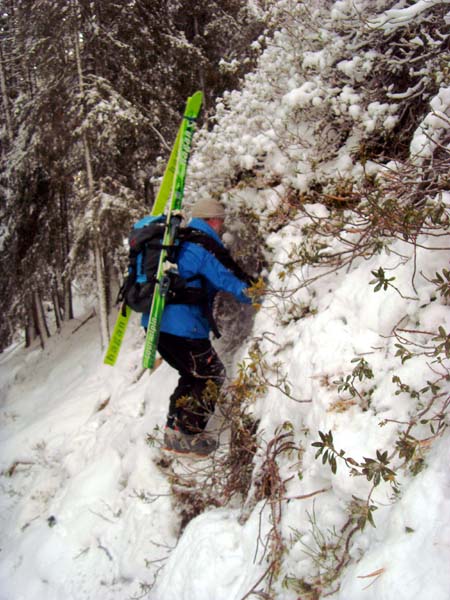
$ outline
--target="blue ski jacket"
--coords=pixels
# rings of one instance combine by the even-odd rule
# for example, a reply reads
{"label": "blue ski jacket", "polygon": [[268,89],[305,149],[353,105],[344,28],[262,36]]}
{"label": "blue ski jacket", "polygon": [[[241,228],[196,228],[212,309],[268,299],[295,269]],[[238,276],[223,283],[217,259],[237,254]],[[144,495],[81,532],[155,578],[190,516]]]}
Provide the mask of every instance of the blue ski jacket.
{"label": "blue ski jacket", "polygon": [[[185,279],[198,275],[202,276],[205,282],[210,304],[212,304],[216,291],[230,292],[240,302],[250,304],[251,300],[244,292],[248,285],[240,280],[230,271],[212,254],[198,244],[186,241],[182,245],[179,252],[177,264],[179,274]],[[209,337],[210,325],[207,316],[199,305],[187,304],[167,304],[164,310],[161,326],[161,331],[169,334],[192,339],[204,339]],[[188,225],[210,236],[217,242],[223,246],[219,236],[203,219],[193,218]],[[142,319],[143,328],[148,326],[149,314],[143,314]],[[195,279],[187,285],[194,287],[201,287],[201,281]]]}

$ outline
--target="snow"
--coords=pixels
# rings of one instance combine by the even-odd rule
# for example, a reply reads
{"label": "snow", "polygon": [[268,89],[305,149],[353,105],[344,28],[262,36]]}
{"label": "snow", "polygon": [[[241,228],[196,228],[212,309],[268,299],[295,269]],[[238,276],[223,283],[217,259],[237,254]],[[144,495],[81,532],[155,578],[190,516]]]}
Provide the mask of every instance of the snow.
{"label": "snow", "polygon": [[[242,526],[238,522],[238,513],[228,510],[217,509],[202,515],[188,525],[178,545],[168,560],[162,580],[156,587],[152,597],[156,600],[187,600],[191,598],[213,598],[217,600],[226,600],[243,596],[252,586],[257,579],[253,576],[254,566],[254,558],[258,553],[258,540],[255,534],[259,526],[255,517]],[[204,577],[207,566],[208,576]]]}
{"label": "snow", "polygon": [[305,82],[301,87],[293,90],[288,93],[283,99],[286,104],[294,109],[297,106],[304,106],[310,102],[316,97],[317,91],[313,82]]}
{"label": "snow", "polygon": [[[410,153],[418,159],[420,159],[432,157],[434,151],[450,128],[450,87],[446,86],[442,86],[438,93],[432,100],[430,104],[431,111],[427,114],[425,118],[417,129],[410,145]],[[450,144],[448,144],[444,147],[448,148]]]}
{"label": "snow", "polygon": [[[93,319],[72,335],[73,324],[58,338],[52,339],[48,349],[25,352],[19,348],[6,354],[1,360],[2,404],[1,462],[2,480],[2,562],[0,568],[0,598],[111,598],[111,593],[121,598],[133,581],[135,589],[152,574],[145,567],[145,561],[161,557],[162,549],[174,542],[174,527],[168,495],[168,484],[151,460],[156,452],[145,443],[146,436],[164,417],[148,394],[146,380],[135,381],[135,350],[130,348],[122,369],[111,370],[102,364],[98,341],[98,324]],[[163,365],[152,377],[156,389],[166,393],[174,382],[173,374]],[[138,498],[143,488],[155,495],[151,505]]]}
{"label": "snow", "polygon": [[[2,430],[0,440],[2,499],[2,538],[0,580],[1,600],[76,599],[90,598],[109,599],[139,596],[144,591],[151,600],[241,599],[260,580],[268,566],[264,539],[271,527],[270,505],[258,502],[244,520],[242,507],[208,508],[180,531],[180,518],[167,474],[156,466],[160,451],[146,442],[147,435],[163,424],[169,396],[176,382],[175,373],[165,364],[139,378],[142,337],[136,322],[132,323],[118,367],[105,367],[98,344],[98,326],[93,318],[75,333],[70,323],[61,334],[52,338],[47,349],[13,347],[2,355],[0,365]],[[291,387],[292,400],[273,387],[252,406],[253,416],[260,419],[259,434],[267,443],[280,424],[291,421],[297,443],[304,446],[302,463],[282,457],[281,466],[287,481],[281,524],[289,549],[283,568],[294,577],[307,577],[317,568],[305,548],[315,548],[314,527],[321,527],[332,542],[347,518],[345,508],[354,496],[364,498],[371,486],[363,477],[352,477],[341,463],[336,474],[314,458],[315,450],[310,445],[320,431],[333,431],[336,448],[359,461],[390,445],[398,433],[395,422],[407,419],[412,405],[406,394],[394,395],[393,373],[399,375],[403,382],[418,389],[432,374],[427,359],[417,358],[402,364],[396,355],[391,329],[407,313],[424,331],[450,327],[449,306],[431,301],[433,287],[428,278],[448,261],[446,251],[417,249],[417,300],[411,289],[412,260],[398,267],[398,255],[407,253],[407,242],[396,241],[393,253],[357,263],[351,271],[319,279],[312,288],[299,291],[302,301],[315,304],[315,312],[302,320],[281,325],[275,313],[280,310],[270,301],[257,313],[253,335],[262,341],[262,350],[268,352],[276,339],[277,355]],[[395,503],[387,483],[374,490],[376,528],[368,528],[354,536],[349,551],[353,561],[343,573],[340,590],[332,596],[336,600],[383,599],[421,599],[425,589],[432,598],[447,598],[450,581],[447,568],[450,514],[448,462],[448,433],[444,433],[426,457],[427,468],[414,477],[398,471],[404,491]],[[360,392],[373,388],[369,410],[360,407],[358,399],[341,398],[341,409],[337,409],[336,379],[352,370],[352,358],[365,356],[375,372],[375,379],[360,383]],[[395,269],[396,283],[403,296],[393,289],[375,294],[367,285],[377,265]],[[267,239],[280,260],[296,236],[302,221],[297,221]],[[320,204],[307,206],[308,218],[327,218],[328,210]],[[274,269],[270,276],[275,285],[279,270]],[[283,598],[295,598],[287,589]],[[310,499],[295,499],[316,492]],[[381,428],[382,419],[392,420]]]}
{"label": "snow", "polygon": [[[450,487],[450,478],[448,470],[448,434],[434,448],[427,471],[413,482],[403,497],[402,502],[395,506],[383,519],[383,523],[373,531],[369,550],[357,565],[351,568],[344,578],[343,586],[349,597],[363,597],[368,600],[375,600],[381,597],[393,598],[392,590],[395,589],[395,597],[404,600],[419,600],[423,598],[431,598],[441,600],[447,599],[450,586],[450,574],[447,568],[448,548],[450,501],[448,494]],[[381,574],[369,576],[380,569],[384,570]]]}
{"label": "snow", "polygon": [[[450,307],[431,280],[448,266],[449,232],[418,236],[416,247],[401,236],[375,254],[355,257],[344,267],[293,263],[301,244],[313,244],[304,231],[333,217],[333,210],[314,200],[313,189],[316,182],[326,191],[330,181],[354,182],[363,173],[373,176],[399,172],[397,163],[358,162],[355,151],[368,133],[388,133],[398,122],[396,102],[418,91],[412,88],[380,102],[360,85],[377,60],[377,53],[365,50],[353,56],[335,31],[323,29],[324,48],[300,20],[298,35],[289,37],[288,29],[278,31],[263,54],[257,70],[246,79],[241,92],[227,93],[217,107],[214,130],[200,133],[190,165],[188,198],[220,192],[229,210],[250,211],[265,237],[267,291],[255,316],[251,337],[232,355],[225,355],[230,381],[247,365],[252,374],[263,368],[266,390],[257,392],[247,411],[258,424],[252,483],[247,496],[231,499],[221,497],[186,518],[177,478],[199,498],[210,476],[219,477],[219,460],[194,461],[179,458],[167,469],[159,448],[169,397],[176,384],[176,373],[163,363],[151,373],[140,372],[143,337],[136,319],[130,324],[117,367],[104,366],[95,317],[77,329],[74,321],[50,339],[46,348],[13,346],[0,355],[0,487],[1,493],[0,600],[119,600],[142,597],[157,600],[242,600],[264,590],[264,575],[274,560],[280,568],[269,597],[293,600],[309,595],[308,585],[333,600],[443,600],[449,597],[450,476],[448,472],[449,431],[433,429],[419,420],[447,412],[449,360],[442,351],[438,362],[433,354],[439,329],[450,330]],[[412,136],[409,155],[420,163],[448,141],[450,91],[443,82]],[[400,2],[368,23],[388,33],[422,15],[437,1]],[[275,460],[283,486],[276,500],[260,494],[271,444],[282,432],[290,438],[291,452],[280,452]],[[363,475],[352,472],[350,467],[387,450],[400,492],[386,480],[376,486]],[[314,444],[330,431],[338,454],[336,473],[316,455]],[[364,3],[342,0],[333,3],[330,21],[342,27]],[[413,466],[395,450],[412,419],[418,421],[409,433],[419,441]],[[338,252],[359,238],[352,228],[328,240],[320,254]],[[371,281],[379,268],[395,279],[387,289],[375,292]],[[355,527],[355,514],[372,505],[375,526]],[[288,190],[302,207],[283,219]],[[422,414],[433,398],[428,382],[440,383],[432,414]],[[233,223],[227,239],[231,244],[247,224]],[[294,10],[288,0],[280,0],[272,10]],[[228,432],[224,432],[218,458],[226,456]],[[413,353],[409,360],[401,360],[400,342]],[[340,126],[350,121],[345,143],[340,141]],[[253,178],[231,181],[241,171],[252,171]],[[311,20],[317,19],[320,2],[311,2]],[[334,63],[337,72],[328,81],[324,74]],[[366,363],[366,372],[358,378],[355,368]],[[276,555],[276,533],[284,544]],[[89,304],[79,299],[79,310],[89,310]],[[444,191],[440,200],[449,204],[449,193]],[[354,388],[343,385],[354,378]]]}
{"label": "snow", "polygon": [[412,21],[422,13],[439,4],[446,4],[450,3],[450,0],[416,0],[410,6],[388,10],[375,18],[371,18],[368,22],[371,28],[380,28],[387,32],[392,31]]}

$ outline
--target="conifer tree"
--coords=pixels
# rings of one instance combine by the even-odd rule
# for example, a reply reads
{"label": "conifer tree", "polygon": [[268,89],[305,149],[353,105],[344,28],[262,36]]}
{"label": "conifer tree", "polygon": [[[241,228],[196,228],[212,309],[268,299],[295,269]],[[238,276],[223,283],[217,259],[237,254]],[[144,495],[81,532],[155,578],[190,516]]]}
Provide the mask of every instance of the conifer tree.
{"label": "conifer tree", "polygon": [[[157,159],[168,155],[186,97],[199,87],[199,72],[207,95],[211,99],[231,82],[218,73],[221,54],[229,58],[234,48],[246,48],[239,36],[252,21],[245,11],[246,2],[212,3],[209,7],[177,1],[125,0],[121,3],[97,0],[2,0],[0,32],[1,153],[0,192],[5,198],[1,219],[0,275],[7,285],[1,293],[9,314],[12,331],[19,325],[27,329],[30,341],[35,330],[44,344],[49,327],[37,305],[52,307],[52,319],[59,328],[63,320],[73,316],[71,281],[98,294],[104,345],[108,336],[107,313],[111,304],[111,291],[124,265],[123,237],[131,222],[138,217],[151,194],[150,175],[158,174]],[[238,24],[243,17],[244,28]]]}

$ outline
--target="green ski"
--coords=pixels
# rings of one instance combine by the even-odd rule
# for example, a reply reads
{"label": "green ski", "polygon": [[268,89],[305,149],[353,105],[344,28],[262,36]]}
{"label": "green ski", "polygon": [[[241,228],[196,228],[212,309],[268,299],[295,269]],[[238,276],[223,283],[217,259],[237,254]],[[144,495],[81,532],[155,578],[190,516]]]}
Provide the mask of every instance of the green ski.
{"label": "green ski", "polygon": [[172,189],[177,159],[181,129],[181,125],[171,152],[169,160],[166,167],[161,185],[159,189],[157,197],[152,208],[151,215],[155,216],[163,214]]}
{"label": "green ski", "polygon": [[116,362],[129,320],[132,310],[128,307],[124,303],[119,311],[111,338],[104,359],[104,363],[114,367],[115,362]]}
{"label": "green ski", "polygon": [[203,97],[201,92],[197,92],[188,99],[179,135],[179,144],[176,165],[171,194],[168,204],[165,229],[156,278],[157,279],[152,300],[143,357],[143,368],[153,368],[155,359],[162,316],[164,310],[169,283],[169,279],[164,273],[165,262],[167,255],[167,248],[173,244],[179,227],[181,223],[181,216],[179,212],[182,204],[187,167],[195,128],[195,122],[200,111]]}
{"label": "green ski", "polygon": [[[183,118],[163,176],[162,182],[152,209],[151,214],[156,216],[163,214],[168,200],[171,195],[176,167],[181,133],[184,127],[184,123],[185,119]],[[119,311],[113,331],[104,359],[104,364],[114,366],[116,362],[127,327],[132,310],[123,303]]]}

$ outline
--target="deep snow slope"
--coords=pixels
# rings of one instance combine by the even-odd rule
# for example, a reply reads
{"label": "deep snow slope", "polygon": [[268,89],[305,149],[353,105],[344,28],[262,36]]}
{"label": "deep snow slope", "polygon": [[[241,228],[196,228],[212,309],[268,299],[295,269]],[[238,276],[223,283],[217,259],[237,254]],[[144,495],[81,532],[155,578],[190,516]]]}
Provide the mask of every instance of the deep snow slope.
{"label": "deep snow slope", "polygon": [[[249,337],[233,356],[226,356],[232,395],[235,376],[247,374],[249,397],[244,413],[255,425],[252,483],[245,497],[218,496],[201,505],[202,489],[220,489],[220,468],[229,450],[229,432],[223,431],[218,458],[198,464],[188,460],[162,463],[158,443],[169,396],[177,375],[164,364],[141,377],[139,366],[143,339],[136,322],[129,331],[117,368],[103,366],[95,319],[76,331],[72,322],[42,350],[15,347],[0,355],[0,485],[1,493],[0,600],[109,600],[145,597],[154,600],[242,600],[246,598],[364,600],[448,600],[450,586],[448,434],[450,309],[435,277],[450,268],[448,165],[450,118],[450,84],[444,56],[449,1],[339,0],[331,3],[280,0],[272,6],[276,30],[253,73],[246,78],[242,91],[228,94],[218,103],[214,130],[201,132],[190,167],[188,198],[219,193],[230,216],[229,243],[266,254],[265,291]],[[426,229],[419,236],[404,207],[426,211]],[[392,131],[401,138],[402,162],[388,155],[397,147]],[[390,207],[377,222],[370,219],[381,206]],[[241,313],[228,322],[239,333]],[[376,155],[385,142],[387,155]]]}
{"label": "deep snow slope", "polygon": [[0,596],[2,600],[74,598],[123,598],[138,593],[141,583],[151,582],[155,570],[145,562],[164,557],[176,540],[178,522],[167,496],[168,484],[152,460],[156,451],[146,444],[146,435],[163,422],[167,395],[175,379],[164,364],[150,377],[147,373],[137,381],[141,339],[135,325],[127,337],[120,366],[114,369],[103,365],[98,342],[98,324],[93,318],[74,334],[76,322],[68,323],[61,334],[52,337],[46,350],[12,348],[0,357],[1,405],[1,537]]}
{"label": "deep snow slope", "polygon": [[[391,329],[404,317],[403,327],[431,331],[450,327],[450,308],[437,297],[430,277],[448,263],[448,251],[419,249],[415,263],[410,259],[398,266],[398,255],[407,256],[407,243],[397,242],[392,253],[354,262],[351,271],[334,273],[295,293],[296,304],[310,307],[299,320],[292,311],[292,298],[277,303],[269,296],[256,316],[253,339],[259,343],[268,389],[247,409],[259,422],[254,470],[255,483],[261,478],[270,443],[288,421],[292,443],[302,451],[280,453],[276,459],[284,487],[276,499],[259,495],[257,484],[240,503],[209,505],[179,533],[182,507],[172,494],[171,471],[160,468],[159,444],[149,445],[146,437],[163,424],[168,398],[177,376],[166,364],[140,377],[139,365],[143,338],[135,321],[128,333],[118,367],[104,367],[98,344],[98,325],[93,318],[74,334],[75,323],[66,324],[64,332],[51,339],[47,350],[12,348],[0,358],[1,406],[1,532],[0,599],[5,600],[122,599],[142,596],[157,600],[241,600],[251,590],[268,589],[262,579],[273,560],[274,518],[284,546],[279,577],[272,585],[271,597],[295,600],[306,584],[327,590],[341,588],[332,596],[340,600],[447,599],[450,582],[447,568],[450,513],[447,432],[432,436],[427,425],[420,429],[420,439],[431,439],[420,452],[426,463],[416,476],[396,457],[391,457],[401,491],[395,494],[387,481],[374,488],[364,476],[353,476],[342,461],[335,472],[314,457],[319,432],[333,431],[335,446],[356,461],[376,456],[376,450],[393,449],[400,432],[418,403],[405,391],[398,395],[393,375],[417,390],[446,366],[433,364],[429,357],[417,356],[401,364]],[[365,357],[375,376],[355,382],[364,401],[338,389],[338,379],[351,373],[360,357]],[[366,502],[369,495],[375,507],[374,522],[346,537],[355,496]],[[305,215],[267,238],[277,260],[283,256]],[[375,293],[369,282],[378,265],[395,269],[397,288]],[[200,481],[206,465],[181,459],[176,466],[186,480]],[[333,580],[333,574],[345,553],[347,567]],[[323,205],[310,206],[308,214],[325,215]],[[274,267],[269,282],[279,281],[279,267]],[[420,275],[411,289],[415,267]],[[448,381],[441,388],[448,399]],[[283,282],[289,287],[295,272]],[[236,360],[245,358],[245,347]],[[221,452],[227,452],[226,438]]]}

